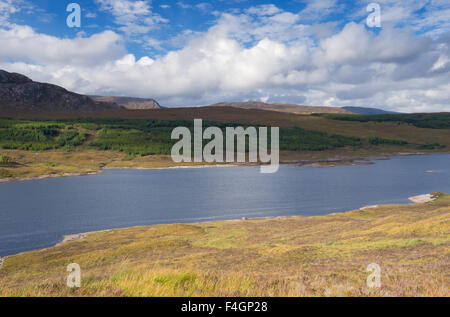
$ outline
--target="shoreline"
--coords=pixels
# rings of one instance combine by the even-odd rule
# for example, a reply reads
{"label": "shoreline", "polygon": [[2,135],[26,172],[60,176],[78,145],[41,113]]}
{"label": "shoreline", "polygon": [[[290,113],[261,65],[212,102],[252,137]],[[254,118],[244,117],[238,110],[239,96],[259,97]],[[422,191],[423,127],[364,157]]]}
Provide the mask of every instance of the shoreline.
{"label": "shoreline", "polygon": [[17,181],[26,181],[39,180],[53,178],[63,178],[70,177],[87,176],[91,176],[95,175],[104,174],[103,169],[100,169],[96,171],[86,172],[77,172],[73,173],[55,174],[48,174],[39,176],[22,178],[4,178],[0,179],[0,183],[5,183]]}
{"label": "shoreline", "polygon": [[[78,241],[82,240],[92,234],[112,231],[117,230],[130,229],[142,227],[150,227],[158,225],[163,225],[178,224],[178,222],[166,223],[147,225],[138,225],[127,227],[119,227],[85,232],[65,235],[55,244],[47,247],[29,250],[1,257],[0,258],[4,260],[8,257],[30,252],[49,249],[62,245],[69,242]],[[231,219],[211,221],[202,221],[183,223],[184,224],[193,224],[213,222],[233,222],[248,221],[262,219],[270,220],[279,219],[283,219],[310,218],[331,216],[339,214],[343,214],[356,211],[365,211],[365,210],[378,208],[382,206],[388,206],[392,204],[381,204],[379,205],[367,205],[355,209],[315,216],[300,216],[296,215],[286,216],[276,216],[256,217],[250,218],[246,217]],[[431,193],[408,197],[407,199],[412,202],[409,204],[406,203],[401,205],[413,205],[431,202],[437,199],[439,197],[433,197]]]}
{"label": "shoreline", "polygon": [[64,244],[68,242],[81,240],[92,234],[97,233],[104,232],[108,232],[112,230],[114,230],[114,227],[113,229],[109,229],[92,231],[88,232],[80,233],[75,234],[65,235],[62,240],[53,246],[51,247],[55,247]]}
{"label": "shoreline", "polygon": [[[233,167],[259,167],[264,166],[264,164],[252,163],[230,163],[228,164],[213,164],[191,165],[180,165],[156,167],[119,167],[102,167],[97,170],[88,172],[80,172],[57,174],[47,174],[38,176],[21,178],[0,178],[0,184],[17,181],[26,181],[39,180],[51,178],[80,177],[78,176],[91,176],[103,174],[105,170],[160,170],[183,169],[206,168]],[[346,158],[342,158],[323,160],[284,161],[279,163],[280,167],[292,166],[321,168],[341,166],[350,166],[371,165],[377,160],[387,160],[395,157],[421,155],[450,154],[450,152],[429,153],[425,152],[415,152],[411,153],[407,152],[400,152],[390,155],[379,155],[364,157]]]}
{"label": "shoreline", "polygon": [[[245,221],[261,219],[278,219],[301,218],[307,218],[320,217],[339,214],[356,211],[364,211],[364,210],[377,208],[382,206],[391,205],[389,204],[378,204],[376,205],[368,205],[352,210],[347,210],[342,212],[338,212],[315,216],[301,216],[297,215],[285,216],[276,216],[254,217],[250,218],[246,217],[231,219],[221,220],[217,220],[217,222],[228,222]],[[53,247],[61,245],[68,242],[81,240],[94,233],[107,232],[114,230],[129,229],[140,227],[149,227],[157,225],[178,224],[178,221],[173,223],[165,223],[150,225],[139,225],[127,227],[120,227],[101,230],[97,230],[86,232],[66,235],[62,238],[60,242],[56,243]],[[421,204],[431,202],[437,199],[437,197],[433,197],[431,193],[426,194],[418,195],[406,198],[414,204]],[[207,223],[212,221],[198,221],[196,222],[190,222],[186,224]],[[404,205],[410,205],[405,203]]]}
{"label": "shoreline", "polygon": [[246,164],[241,164],[232,163],[228,164],[206,165],[191,165],[193,166],[185,165],[176,166],[158,167],[105,167],[101,169],[104,170],[125,170],[129,169],[136,170],[160,170],[181,169],[190,169],[211,168],[233,167],[236,167],[252,166],[254,165]]}
{"label": "shoreline", "polygon": [[437,198],[432,196],[434,195],[430,194],[421,194],[423,195],[418,195],[410,197],[407,199],[409,200],[415,204],[421,204],[433,201]]}

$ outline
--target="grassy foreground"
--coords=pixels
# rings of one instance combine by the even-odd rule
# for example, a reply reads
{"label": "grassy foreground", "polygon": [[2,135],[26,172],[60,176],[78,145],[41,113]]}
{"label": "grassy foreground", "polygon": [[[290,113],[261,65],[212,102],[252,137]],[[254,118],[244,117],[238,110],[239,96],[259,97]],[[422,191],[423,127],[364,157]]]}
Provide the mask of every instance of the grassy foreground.
{"label": "grassy foreground", "polygon": [[[450,296],[450,195],[445,194],[430,203],[411,205],[389,205],[318,217],[294,217],[227,221],[207,223],[162,225],[113,230],[91,234],[82,240],[69,242],[52,248],[24,253],[6,258],[0,273],[0,296],[7,296]],[[79,263],[82,271],[82,288],[71,289],[66,286],[66,266],[71,263]],[[366,280],[370,273],[365,270],[371,262],[381,266],[381,288],[367,288]]]}

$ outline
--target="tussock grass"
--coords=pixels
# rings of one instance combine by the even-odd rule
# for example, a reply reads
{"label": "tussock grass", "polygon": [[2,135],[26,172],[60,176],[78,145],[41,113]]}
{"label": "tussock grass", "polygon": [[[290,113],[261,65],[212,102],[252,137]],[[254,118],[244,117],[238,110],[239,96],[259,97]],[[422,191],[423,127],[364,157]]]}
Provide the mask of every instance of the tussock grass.
{"label": "tussock grass", "polygon": [[[94,233],[82,240],[69,242],[52,248],[24,253],[7,258],[0,272],[0,296],[7,296],[450,296],[450,195],[441,194],[435,201],[416,205],[389,205],[368,209],[317,217],[289,217],[227,221],[207,223],[161,225],[123,229]],[[67,276],[66,265],[77,262],[82,268],[82,286],[78,289],[69,289],[64,282]],[[368,288],[365,283],[369,273],[365,269],[372,262],[381,266],[381,288]]]}

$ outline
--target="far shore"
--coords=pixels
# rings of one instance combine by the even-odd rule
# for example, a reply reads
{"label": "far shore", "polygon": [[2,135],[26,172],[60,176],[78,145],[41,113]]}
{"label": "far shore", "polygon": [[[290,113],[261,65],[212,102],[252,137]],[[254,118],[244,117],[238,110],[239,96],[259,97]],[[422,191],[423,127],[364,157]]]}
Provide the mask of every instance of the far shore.
{"label": "far shore", "polygon": [[83,172],[77,173],[73,173],[53,174],[43,175],[34,177],[20,178],[6,178],[0,179],[0,183],[3,183],[17,181],[25,181],[38,180],[52,178],[74,177],[77,176],[89,176],[101,174],[103,173],[102,169],[97,171],[88,172],[82,173]]}
{"label": "far shore", "polygon": [[[40,179],[82,176],[89,176],[102,174],[106,170],[124,170],[128,169],[135,170],[159,170],[182,169],[207,168],[230,167],[259,167],[264,166],[263,164],[253,163],[225,163],[223,164],[182,165],[168,166],[156,166],[152,167],[134,166],[107,166],[86,172],[79,172],[56,174],[47,174],[33,177],[15,178],[0,178],[0,183],[19,181],[42,180]],[[285,166],[314,167],[322,168],[327,167],[366,165],[371,165],[377,160],[386,160],[398,156],[426,155],[443,154],[450,154],[450,152],[433,153],[417,152],[408,153],[410,152],[402,152],[389,155],[379,155],[367,157],[346,158],[342,158],[319,160],[286,161],[278,163],[281,167]]]}

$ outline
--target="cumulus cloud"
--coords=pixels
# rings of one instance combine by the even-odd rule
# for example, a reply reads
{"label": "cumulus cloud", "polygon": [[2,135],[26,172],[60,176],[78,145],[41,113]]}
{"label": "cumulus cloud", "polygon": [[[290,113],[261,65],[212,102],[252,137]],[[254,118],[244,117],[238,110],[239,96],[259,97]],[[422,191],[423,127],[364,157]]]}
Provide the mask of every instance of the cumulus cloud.
{"label": "cumulus cloud", "polygon": [[393,62],[402,64],[415,59],[421,54],[431,48],[432,42],[430,38],[426,37],[418,37],[405,30],[390,28],[385,28],[377,35],[367,31],[363,25],[351,22],[346,25],[341,32],[326,39],[320,43],[324,53],[321,57],[330,62],[337,63],[360,63],[381,62],[388,63]]}
{"label": "cumulus cloud", "polygon": [[[300,13],[286,12],[273,5],[264,5],[233,13],[222,13],[213,26],[204,32],[192,32],[181,48],[156,58],[146,56],[139,58],[126,51],[123,35],[112,31],[70,39],[62,39],[38,33],[29,27],[16,25],[9,28],[0,28],[0,52],[0,68],[23,73],[35,79],[62,85],[72,90],[89,94],[123,95],[154,98],[166,106],[204,105],[227,100],[264,100],[270,102],[287,102],[321,106],[368,106],[400,111],[449,111],[450,53],[450,33],[443,33],[438,36],[416,33],[410,28],[387,26],[377,33],[361,24],[349,22],[339,29],[335,23],[301,24]],[[128,8],[133,13],[124,13],[123,23],[131,20],[127,17],[150,13],[150,7],[142,4]],[[44,48],[39,51],[31,49],[38,46]]]}
{"label": "cumulus cloud", "polygon": [[88,38],[82,37],[78,37],[74,39],[62,39],[44,34],[35,32],[31,27],[26,26],[15,25],[7,29],[0,29],[0,59],[3,60],[13,60],[40,65],[52,65],[59,66],[63,65],[84,66],[91,66],[100,63],[106,59],[117,58],[125,52],[121,43],[121,37],[117,34],[111,31],[105,31],[94,35]]}

